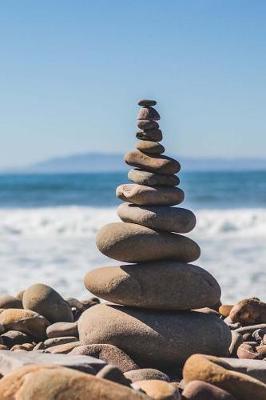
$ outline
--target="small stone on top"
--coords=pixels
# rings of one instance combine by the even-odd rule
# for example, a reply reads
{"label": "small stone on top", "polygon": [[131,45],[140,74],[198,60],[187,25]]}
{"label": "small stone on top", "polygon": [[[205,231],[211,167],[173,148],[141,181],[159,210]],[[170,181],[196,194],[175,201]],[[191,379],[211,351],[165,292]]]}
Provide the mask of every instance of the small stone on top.
{"label": "small stone on top", "polygon": [[154,106],[158,103],[154,100],[144,99],[142,99],[138,101],[138,105],[141,106],[146,107],[153,106]]}

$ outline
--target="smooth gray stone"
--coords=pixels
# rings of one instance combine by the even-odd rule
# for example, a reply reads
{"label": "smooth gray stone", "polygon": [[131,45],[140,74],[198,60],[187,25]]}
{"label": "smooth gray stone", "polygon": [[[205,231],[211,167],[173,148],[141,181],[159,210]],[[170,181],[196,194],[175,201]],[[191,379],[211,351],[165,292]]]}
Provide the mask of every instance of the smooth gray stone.
{"label": "smooth gray stone", "polygon": [[134,150],[129,152],[125,154],[124,159],[127,164],[138,168],[144,170],[160,174],[170,175],[175,174],[180,171],[180,163],[176,160],[170,157],[163,155],[150,155],[142,152],[138,150]]}
{"label": "smooth gray stone", "polygon": [[241,359],[235,358],[219,358],[221,359],[215,361],[215,363],[222,366],[227,369],[243,373],[249,375],[249,376],[261,381],[261,382],[266,383],[266,364],[264,360]]}
{"label": "smooth gray stone", "polygon": [[179,234],[155,231],[151,229],[140,225],[129,223],[118,222],[105,225],[98,233],[96,239],[96,244],[99,250],[105,255],[116,260],[130,263],[150,261],[169,260],[174,260],[182,262],[191,262],[196,260],[200,255],[200,248],[193,240]]}
{"label": "smooth gray stone", "polygon": [[154,173],[138,169],[131,169],[128,173],[128,179],[137,184],[151,186],[164,186],[168,187],[177,186],[180,182],[179,178],[175,175],[166,175]]}
{"label": "smooth gray stone", "polygon": [[13,352],[6,350],[2,350],[0,353],[0,374],[4,376],[5,375],[16,369],[27,365],[38,364],[53,364],[62,366],[78,370],[87,373],[94,375],[106,365],[104,361],[88,356],[79,356],[60,354],[55,354],[41,353],[36,351],[26,352]]}
{"label": "smooth gray stone", "polygon": [[214,315],[190,311],[186,312],[170,312],[139,309],[128,307],[101,304],[93,307],[82,314],[79,320],[78,325],[81,343],[85,345],[100,343],[112,344],[122,349],[142,368],[156,368],[162,370],[183,365],[187,358],[196,353],[216,355],[220,357],[228,355],[228,350],[231,340],[231,332],[225,323]]}
{"label": "smooth gray stone", "polygon": [[152,141],[138,140],[138,142],[136,144],[136,148],[141,151],[145,153],[152,154],[160,154],[164,153],[165,149],[163,145],[157,142]]}
{"label": "smooth gray stone", "polygon": [[119,206],[117,211],[118,215],[123,222],[135,223],[155,230],[162,231],[180,233],[187,233],[193,230],[196,224],[196,218],[192,211],[180,207],[158,206],[139,206],[128,203],[124,203]]}
{"label": "smooth gray stone", "polygon": [[169,382],[170,380],[169,376],[162,372],[158,370],[150,368],[144,368],[142,369],[138,369],[129,371],[124,373],[124,376],[128,379],[130,379],[133,383],[138,381],[145,380],[161,380]]}

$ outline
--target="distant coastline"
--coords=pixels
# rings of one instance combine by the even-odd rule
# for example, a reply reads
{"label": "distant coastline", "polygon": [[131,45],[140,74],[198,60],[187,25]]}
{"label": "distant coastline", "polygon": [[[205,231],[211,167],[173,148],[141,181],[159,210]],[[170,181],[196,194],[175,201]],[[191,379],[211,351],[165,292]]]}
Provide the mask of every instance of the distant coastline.
{"label": "distant coastline", "polygon": [[[82,173],[105,172],[117,172],[124,171],[125,166],[122,154],[88,152],[81,154],[76,154],[65,156],[52,158],[23,167],[17,168],[7,168],[0,170],[0,174],[7,173]],[[192,158],[173,155],[176,158],[181,162],[182,170],[187,171],[266,171],[266,159],[244,158]]]}

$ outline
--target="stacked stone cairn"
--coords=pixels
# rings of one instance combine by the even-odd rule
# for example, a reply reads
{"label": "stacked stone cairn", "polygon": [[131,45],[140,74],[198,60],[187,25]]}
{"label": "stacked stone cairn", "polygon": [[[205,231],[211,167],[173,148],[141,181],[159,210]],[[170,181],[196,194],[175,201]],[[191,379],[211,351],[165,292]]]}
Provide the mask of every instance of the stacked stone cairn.
{"label": "stacked stone cairn", "polygon": [[101,229],[97,236],[97,247],[104,255],[124,263],[117,266],[98,268],[86,274],[85,286],[92,293],[109,302],[94,306],[83,313],[79,321],[79,335],[82,345],[101,344],[108,344],[117,346],[127,354],[141,367],[157,368],[164,372],[182,366],[188,357],[195,353],[220,356],[227,356],[231,338],[229,327],[210,309],[219,304],[221,292],[219,285],[212,275],[200,267],[192,264],[200,255],[200,248],[194,241],[184,235],[193,229],[196,223],[196,218],[190,210],[175,206],[180,204],[184,198],[184,192],[178,187],[179,179],[176,175],[180,169],[179,162],[163,154],[165,150],[161,143],[162,133],[158,123],[160,116],[154,107],[157,101],[152,100],[140,100],[137,121],[138,131],[136,135],[138,139],[135,150],[128,152],[125,156],[125,162],[134,168],[129,171],[128,176],[133,183],[120,185],[117,189],[117,197],[125,202],[118,207],[118,215],[122,222],[108,224]]}

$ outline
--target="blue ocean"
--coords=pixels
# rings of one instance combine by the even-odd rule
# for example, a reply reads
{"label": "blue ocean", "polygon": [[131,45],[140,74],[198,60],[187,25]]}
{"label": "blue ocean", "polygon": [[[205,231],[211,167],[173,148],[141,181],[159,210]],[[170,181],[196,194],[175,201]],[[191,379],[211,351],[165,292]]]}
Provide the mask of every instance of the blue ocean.
{"label": "blue ocean", "polygon": [[[109,259],[100,254],[95,245],[95,236],[99,228],[109,222],[117,221],[116,208],[120,203],[115,194],[116,187],[120,184],[128,182],[127,173],[96,173],[92,174],[0,174],[0,267],[5,276],[0,283],[0,292],[13,294],[36,281],[50,284],[67,296],[87,296],[83,284],[83,277],[87,271],[98,266],[117,264],[117,262]],[[221,285],[223,300],[228,302],[235,301],[248,296],[256,296],[265,300],[266,274],[266,171],[250,171],[232,172],[202,171],[202,172],[182,172],[180,186],[185,192],[185,200],[182,206],[192,209],[197,217],[197,227],[187,235],[197,241],[202,248],[202,255],[196,263],[211,272]]]}

